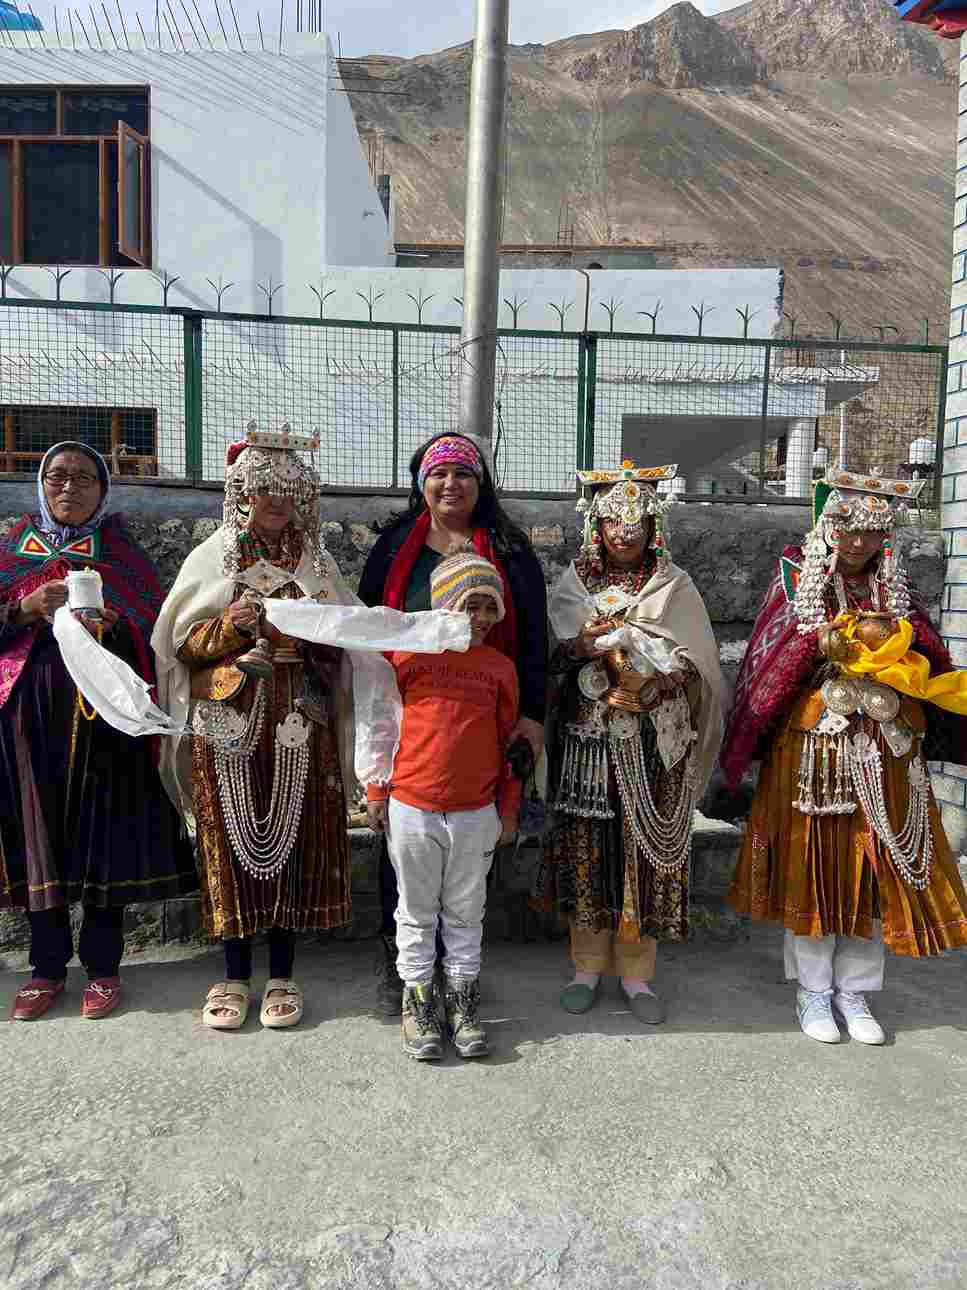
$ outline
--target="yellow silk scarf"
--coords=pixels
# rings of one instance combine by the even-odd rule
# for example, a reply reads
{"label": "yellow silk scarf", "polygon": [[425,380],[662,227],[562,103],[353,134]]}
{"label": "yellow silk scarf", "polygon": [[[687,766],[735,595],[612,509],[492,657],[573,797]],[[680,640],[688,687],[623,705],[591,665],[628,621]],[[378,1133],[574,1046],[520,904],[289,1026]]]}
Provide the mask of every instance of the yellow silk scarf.
{"label": "yellow silk scarf", "polygon": [[914,634],[913,624],[907,619],[900,619],[898,630],[879,648],[872,650],[854,637],[859,620],[855,615],[847,615],[835,622],[853,646],[854,658],[843,666],[846,673],[858,676],[864,675],[901,693],[960,715],[967,715],[967,671],[955,671],[934,677],[930,677],[930,663],[926,657],[910,649]]}

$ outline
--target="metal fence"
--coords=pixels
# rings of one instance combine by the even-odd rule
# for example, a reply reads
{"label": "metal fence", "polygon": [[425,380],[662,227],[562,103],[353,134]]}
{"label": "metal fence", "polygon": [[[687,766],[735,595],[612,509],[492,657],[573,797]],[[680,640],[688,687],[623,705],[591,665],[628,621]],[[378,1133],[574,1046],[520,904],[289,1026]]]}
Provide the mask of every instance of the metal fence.
{"label": "metal fence", "polygon": [[[66,436],[89,443],[110,458],[115,474],[212,484],[223,478],[225,449],[251,417],[271,427],[287,419],[296,430],[321,432],[318,466],[328,487],[358,491],[407,488],[409,456],[424,438],[457,425],[459,377],[464,358],[457,329],[406,324],[242,315],[154,307],[0,299],[0,473],[32,474],[45,448]],[[904,475],[939,476],[947,347],[832,340],[739,339],[586,332],[500,330],[494,443],[500,484],[507,492],[546,496],[572,492],[575,467],[611,465],[625,456],[652,463],[678,460],[682,472],[674,487],[687,496],[754,501],[803,499],[815,474],[832,462]]]}

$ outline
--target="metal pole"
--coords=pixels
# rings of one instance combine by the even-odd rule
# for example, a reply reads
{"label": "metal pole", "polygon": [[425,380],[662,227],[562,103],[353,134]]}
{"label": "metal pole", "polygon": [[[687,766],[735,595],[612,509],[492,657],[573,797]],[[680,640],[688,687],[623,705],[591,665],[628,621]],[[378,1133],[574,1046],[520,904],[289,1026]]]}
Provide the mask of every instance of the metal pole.
{"label": "metal pole", "polygon": [[[837,466],[844,470],[849,469],[847,454],[847,436],[846,403],[845,400],[840,406],[840,428]],[[841,366],[844,370],[843,378],[845,382],[846,352],[844,348],[841,352]]]}
{"label": "metal pole", "polygon": [[460,426],[463,432],[478,437],[489,449],[493,427],[497,319],[499,300],[499,264],[505,143],[504,139],[509,13],[509,0],[476,0],[476,21],[471,81],[467,157],[462,348],[460,383]]}

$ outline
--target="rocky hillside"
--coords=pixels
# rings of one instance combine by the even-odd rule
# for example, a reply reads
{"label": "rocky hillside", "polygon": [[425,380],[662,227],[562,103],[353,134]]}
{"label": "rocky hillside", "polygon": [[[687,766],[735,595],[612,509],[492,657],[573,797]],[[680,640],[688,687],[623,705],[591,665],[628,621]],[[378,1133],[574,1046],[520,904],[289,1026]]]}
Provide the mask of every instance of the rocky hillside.
{"label": "rocky hillside", "polygon": [[[912,337],[926,316],[936,338],[946,313],[956,120],[956,46],[898,20],[887,0],[756,0],[709,19],[686,1],[628,32],[611,31],[512,49],[505,241],[553,243],[563,207],[569,207],[576,242],[613,240],[656,245],[660,265],[783,263],[787,274],[786,309],[803,323],[828,326],[828,313],[845,318],[848,332],[870,335],[874,326],[893,324]],[[378,136],[396,191],[400,241],[461,239],[470,48],[461,47],[411,60],[377,59],[347,82],[363,140]],[[397,95],[359,93],[364,88],[400,91]]]}

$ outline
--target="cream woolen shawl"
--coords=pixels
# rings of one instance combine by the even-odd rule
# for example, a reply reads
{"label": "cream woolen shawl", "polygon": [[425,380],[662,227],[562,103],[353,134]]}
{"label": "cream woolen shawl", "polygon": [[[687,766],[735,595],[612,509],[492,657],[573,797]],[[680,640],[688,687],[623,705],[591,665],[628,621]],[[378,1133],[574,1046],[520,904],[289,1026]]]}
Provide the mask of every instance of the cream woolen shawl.
{"label": "cream woolen shawl", "polygon": [[[195,623],[220,615],[235,598],[235,580],[225,575],[223,529],[219,529],[188,555],[160,611],[150,640],[156,656],[159,704],[179,726],[187,725],[191,701],[189,671],[176,655]],[[299,564],[291,577],[306,597],[317,597],[323,591],[326,603],[341,605],[362,605],[349,588],[328,552],[323,552],[323,577],[313,573],[311,549],[306,542]],[[189,737],[164,739],[160,766],[161,778],[174,804],[183,814],[192,815],[191,772]],[[352,674],[350,661],[344,656],[336,705],[341,759],[347,795],[353,781]]]}
{"label": "cream woolen shawl", "polygon": [[[702,677],[701,696],[695,719],[697,734],[697,796],[701,795],[713,770],[722,739],[724,682],[720,667],[718,649],[704,603],[688,574],[669,561],[663,569],[657,570],[620,620],[665,641],[673,648],[681,648]],[[548,605],[550,623],[558,641],[573,640],[595,613],[594,601],[571,563],[558,580],[551,592]]]}

